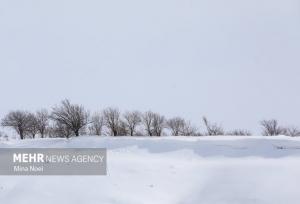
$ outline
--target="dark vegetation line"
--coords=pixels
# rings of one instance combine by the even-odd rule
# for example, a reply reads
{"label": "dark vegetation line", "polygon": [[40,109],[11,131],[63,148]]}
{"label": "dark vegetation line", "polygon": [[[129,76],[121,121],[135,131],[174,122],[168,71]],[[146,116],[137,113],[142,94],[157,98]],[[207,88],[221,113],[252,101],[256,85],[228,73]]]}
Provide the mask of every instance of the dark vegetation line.
{"label": "dark vegetation line", "polygon": [[[40,110],[34,113],[19,110],[11,111],[1,120],[1,126],[11,128],[17,132],[21,139],[30,138],[35,138],[38,136],[41,138],[49,137],[47,138],[63,137],[68,138],[73,136],[86,135],[97,135],[126,136],[161,136],[165,135],[182,136],[203,136],[201,135],[216,136],[228,135],[251,136],[251,131],[240,129],[229,131],[225,131],[221,125],[211,122],[204,116],[202,120],[205,127],[205,131],[200,131],[197,127],[193,126],[190,122],[180,117],[176,117],[167,119],[161,114],[150,111],[142,113],[138,111],[128,111],[122,114],[117,108],[107,108],[102,111],[91,114],[81,105],[73,104],[68,100],[63,100],[60,105],[52,107],[51,113],[45,109]],[[262,129],[262,135],[269,136],[281,135],[292,136],[300,136],[300,130],[295,127],[281,127],[276,120],[264,120],[260,122]],[[1,132],[0,135],[4,136]]]}

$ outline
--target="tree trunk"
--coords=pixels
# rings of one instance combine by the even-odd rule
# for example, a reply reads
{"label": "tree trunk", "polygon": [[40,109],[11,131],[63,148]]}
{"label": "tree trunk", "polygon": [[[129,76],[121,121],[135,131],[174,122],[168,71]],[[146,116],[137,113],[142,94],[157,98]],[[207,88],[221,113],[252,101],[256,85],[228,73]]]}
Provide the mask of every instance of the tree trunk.
{"label": "tree trunk", "polygon": [[23,140],[24,139],[24,135],[22,130],[19,131],[20,135],[20,139]]}

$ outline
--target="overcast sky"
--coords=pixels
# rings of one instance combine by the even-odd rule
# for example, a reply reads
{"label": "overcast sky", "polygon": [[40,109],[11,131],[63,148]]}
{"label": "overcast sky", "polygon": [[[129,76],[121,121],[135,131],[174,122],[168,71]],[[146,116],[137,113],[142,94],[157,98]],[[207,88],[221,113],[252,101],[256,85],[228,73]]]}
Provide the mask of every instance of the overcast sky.
{"label": "overcast sky", "polygon": [[118,107],[122,110],[138,109],[142,111],[149,110],[157,111],[169,117],[180,115],[192,121],[195,125],[199,125],[203,115],[214,121],[221,123],[228,129],[236,127],[249,129],[259,133],[258,120],[276,118],[283,124],[300,126],[300,0],[294,0],[158,0],[113,0],[109,1],[93,0],[53,0],[49,1],[31,0],[0,0],[0,81],[1,97],[0,115],[1,119],[9,110],[19,109],[34,110],[44,107],[49,108],[65,98],[69,98],[73,102],[83,104],[91,110],[99,110],[108,106]]}

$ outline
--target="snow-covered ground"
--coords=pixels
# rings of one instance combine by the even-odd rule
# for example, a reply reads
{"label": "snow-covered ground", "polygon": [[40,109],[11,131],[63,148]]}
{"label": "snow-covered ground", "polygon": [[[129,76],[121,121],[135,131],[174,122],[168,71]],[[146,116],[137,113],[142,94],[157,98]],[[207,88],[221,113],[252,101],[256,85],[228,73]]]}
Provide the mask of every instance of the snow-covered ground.
{"label": "snow-covered ground", "polygon": [[69,139],[45,139],[18,141],[0,141],[0,147],[103,147],[108,148],[108,176],[0,176],[0,204],[51,204],[55,203],[62,204],[248,204],[252,203],[267,204],[300,204],[300,138],[292,138],[280,136],[276,137],[165,137],[161,138],[93,137],[89,136]]}

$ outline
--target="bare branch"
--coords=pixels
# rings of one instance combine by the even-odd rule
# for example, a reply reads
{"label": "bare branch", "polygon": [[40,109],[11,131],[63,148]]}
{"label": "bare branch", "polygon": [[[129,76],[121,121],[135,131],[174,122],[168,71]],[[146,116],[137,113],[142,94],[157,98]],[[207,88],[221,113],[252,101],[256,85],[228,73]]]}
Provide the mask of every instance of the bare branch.
{"label": "bare branch", "polygon": [[285,135],[295,137],[296,136],[300,136],[300,130],[296,127],[289,127],[285,129]]}
{"label": "bare branch", "polygon": [[91,125],[89,127],[89,131],[91,135],[98,135],[98,136],[102,135],[102,131],[104,124],[104,118],[102,114],[100,113],[96,113],[92,116],[91,121]]}
{"label": "bare branch", "polygon": [[150,111],[149,111],[145,113],[144,114],[142,118],[143,123],[146,131],[149,136],[161,136],[166,125],[165,122],[166,122],[165,117],[157,113],[154,113]]}
{"label": "bare branch", "polygon": [[285,133],[285,129],[281,127],[278,125],[278,121],[273,119],[271,120],[265,120],[261,121],[261,125],[263,129],[263,130],[262,134],[266,136],[273,136],[280,135]]}
{"label": "bare branch", "polygon": [[30,117],[28,112],[24,111],[10,111],[2,120],[1,125],[5,127],[11,127],[19,134],[20,138],[21,139],[25,139],[26,134],[28,131],[30,124]]}
{"label": "bare branch", "polygon": [[49,115],[47,110],[45,109],[41,109],[43,110],[37,111],[36,115],[37,125],[38,132],[40,133],[42,139],[43,138],[44,138],[47,128],[49,125]]}
{"label": "bare branch", "polygon": [[66,100],[62,101],[61,105],[57,107],[54,107],[51,115],[51,119],[52,119],[57,123],[61,125],[66,127],[74,132],[75,136],[79,136],[80,132],[80,130],[86,126],[89,122],[88,120],[89,116],[89,113],[85,110],[83,106],[75,104],[71,104],[69,100]]}
{"label": "bare branch", "polygon": [[224,131],[222,127],[219,125],[215,123],[210,123],[205,116],[204,118],[203,116],[203,121],[206,127],[207,131],[207,135],[212,136],[224,135]]}
{"label": "bare branch", "polygon": [[130,136],[133,136],[136,132],[136,127],[140,124],[142,120],[141,117],[141,113],[138,111],[133,111],[131,112],[127,112],[124,114],[125,124],[125,125],[129,131]]}
{"label": "bare branch", "polygon": [[176,118],[172,118],[168,120],[166,124],[167,124],[167,127],[171,130],[171,134],[174,136],[178,136],[183,132],[185,125],[185,121],[184,119],[179,117],[174,117]]}
{"label": "bare branch", "polygon": [[117,136],[120,124],[120,111],[116,108],[108,108],[103,111],[103,115],[105,123],[105,124],[110,131],[112,136]]}

